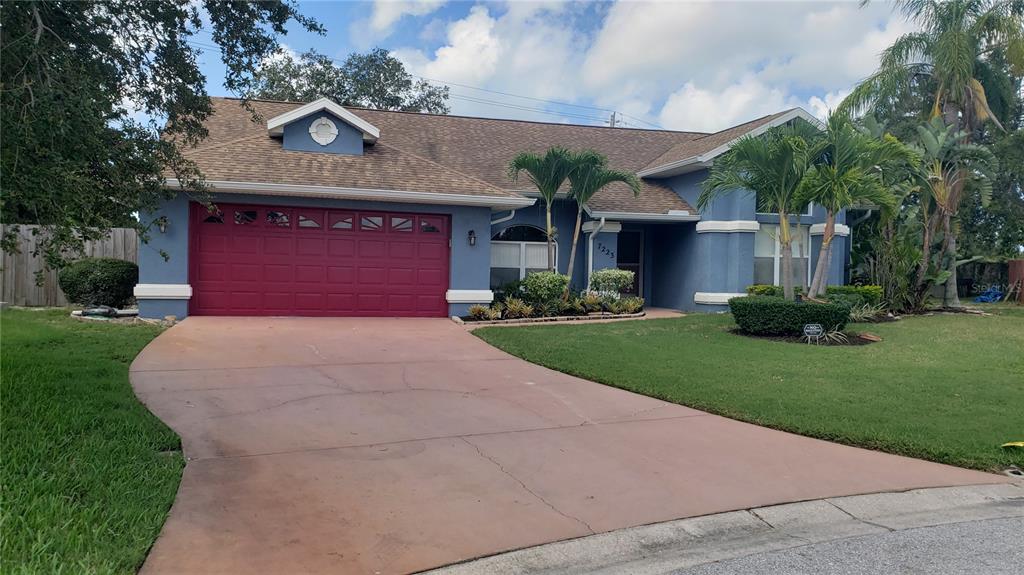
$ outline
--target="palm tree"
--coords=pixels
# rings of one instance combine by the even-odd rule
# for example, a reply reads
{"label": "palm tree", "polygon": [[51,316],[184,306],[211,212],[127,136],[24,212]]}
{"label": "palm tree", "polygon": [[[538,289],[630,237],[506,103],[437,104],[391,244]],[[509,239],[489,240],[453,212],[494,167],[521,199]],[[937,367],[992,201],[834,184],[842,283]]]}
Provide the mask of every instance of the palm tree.
{"label": "palm tree", "polygon": [[[933,204],[935,209],[933,217],[925,219],[925,242],[930,242],[929,229],[934,230],[941,221],[943,236],[943,260],[940,281],[945,281],[943,307],[961,307],[957,292],[957,269],[956,238],[953,221],[965,192],[973,191],[979,194],[981,205],[986,206],[990,203],[992,188],[991,174],[996,170],[997,162],[994,155],[984,146],[964,142],[965,134],[951,125],[946,125],[942,118],[936,117],[926,124],[918,127],[918,140],[923,160],[921,174],[924,183],[922,187],[928,198],[921,205]],[[930,246],[926,243],[922,264],[926,270],[930,260]],[[918,278],[919,285],[925,283],[919,267]]]}
{"label": "palm tree", "polygon": [[819,149],[821,153],[814,166],[809,169],[798,190],[798,196],[808,202],[812,202],[826,208],[825,228],[817,262],[807,295],[813,298],[825,292],[831,260],[836,215],[841,211],[859,205],[870,205],[891,208],[896,200],[887,187],[882,174],[899,165],[914,165],[916,158],[914,152],[890,135],[877,139],[856,129],[848,117],[841,114],[831,114]]}
{"label": "palm tree", "polygon": [[756,193],[757,211],[778,213],[779,217],[779,241],[782,252],[782,279],[784,295],[788,300],[794,297],[793,283],[792,238],[789,217],[801,203],[796,192],[815,155],[811,142],[816,138],[817,129],[803,121],[788,125],[774,128],[759,136],[745,136],[734,143],[729,151],[714,162],[698,200],[698,208],[702,211],[720,196],[741,191]]}
{"label": "palm tree", "polygon": [[[568,177],[570,184],[570,195],[577,203],[577,213],[567,271],[567,275],[572,278],[578,241],[582,223],[582,215],[586,205],[598,191],[615,182],[620,182],[629,186],[635,196],[639,196],[641,188],[641,180],[632,172],[608,169],[606,157],[593,150],[586,150],[572,154],[572,162],[574,166]],[[565,295],[569,293],[567,285]]]}
{"label": "palm tree", "polygon": [[555,271],[555,266],[552,219],[552,205],[559,190],[573,170],[572,154],[564,147],[551,147],[543,156],[532,152],[523,152],[517,155],[510,163],[508,170],[508,175],[513,182],[517,181],[521,172],[525,172],[531,182],[537,189],[545,203],[546,215],[547,267],[549,271]]}
{"label": "palm tree", "polygon": [[984,65],[984,57],[996,50],[1003,51],[1014,69],[1019,73],[1024,72],[1024,7],[1017,0],[893,0],[894,7],[920,26],[922,30],[903,35],[882,53],[879,69],[857,86],[840,105],[838,111],[844,113],[867,111],[880,103],[895,100],[909,91],[916,80],[931,79],[936,87],[931,115],[945,117],[946,124],[961,127],[969,138],[986,119],[1003,129],[990,108],[978,72]]}

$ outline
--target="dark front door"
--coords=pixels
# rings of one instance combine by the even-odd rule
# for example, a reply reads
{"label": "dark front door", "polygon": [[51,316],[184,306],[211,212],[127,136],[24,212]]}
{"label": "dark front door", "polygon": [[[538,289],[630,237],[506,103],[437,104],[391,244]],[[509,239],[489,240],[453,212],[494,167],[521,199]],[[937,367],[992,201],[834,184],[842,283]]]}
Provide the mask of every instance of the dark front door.
{"label": "dark front door", "polygon": [[623,230],[618,233],[617,262],[618,269],[633,271],[635,275],[633,286],[625,293],[638,296],[642,294],[643,258],[643,230]]}

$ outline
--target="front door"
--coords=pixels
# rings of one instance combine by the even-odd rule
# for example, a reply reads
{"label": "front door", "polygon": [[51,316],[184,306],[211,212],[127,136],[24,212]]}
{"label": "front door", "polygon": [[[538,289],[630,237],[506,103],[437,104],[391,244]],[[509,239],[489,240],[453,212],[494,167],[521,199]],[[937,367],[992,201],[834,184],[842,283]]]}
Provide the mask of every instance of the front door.
{"label": "front door", "polygon": [[626,294],[637,296],[642,295],[643,261],[643,250],[644,236],[642,230],[623,230],[618,233],[617,264],[618,269],[633,271],[635,275],[633,284]]}

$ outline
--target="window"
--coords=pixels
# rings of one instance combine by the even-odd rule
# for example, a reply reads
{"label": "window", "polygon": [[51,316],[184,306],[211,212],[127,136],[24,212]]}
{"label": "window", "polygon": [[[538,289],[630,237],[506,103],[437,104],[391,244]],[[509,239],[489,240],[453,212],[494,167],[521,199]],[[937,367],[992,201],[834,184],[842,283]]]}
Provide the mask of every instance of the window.
{"label": "window", "polygon": [[236,224],[245,225],[254,223],[257,219],[257,210],[236,210],[234,213],[234,220]]}
{"label": "window", "polygon": [[[754,259],[754,284],[760,284],[781,285],[781,255],[780,244],[778,240],[779,230],[779,225],[762,224],[760,228],[755,234]],[[809,274],[811,245],[808,226],[801,226],[798,234],[795,226],[790,227],[793,238],[790,251],[793,255],[793,279],[794,285],[806,285]],[[801,244],[803,256],[801,258]]]}
{"label": "window", "polygon": [[377,231],[381,230],[383,226],[383,216],[365,216],[365,215],[360,218],[360,229],[364,230]]}
{"label": "window", "polygon": [[224,220],[223,213],[218,210],[216,213],[212,213],[207,216],[203,221],[205,223],[210,223],[223,224]]}
{"label": "window", "polygon": [[336,230],[349,230],[353,229],[353,225],[354,219],[353,215],[349,213],[331,212],[329,215],[330,228]]}
{"label": "window", "polygon": [[266,221],[268,225],[280,227],[290,227],[290,219],[288,213],[282,211],[268,210],[266,213]]}
{"label": "window", "polygon": [[413,220],[409,217],[392,216],[390,219],[391,230],[397,232],[413,232]]}
{"label": "window", "polygon": [[317,213],[298,214],[298,227],[301,228],[313,229],[321,227],[321,222],[322,214]]}
{"label": "window", "polygon": [[420,217],[420,233],[441,233],[442,229],[440,219],[432,217]]}
{"label": "window", "polygon": [[[492,290],[518,280],[523,279],[528,273],[547,270],[547,245],[544,232],[532,226],[512,226],[492,236],[491,249],[490,284]],[[557,244],[555,244],[555,264],[557,269]]]}

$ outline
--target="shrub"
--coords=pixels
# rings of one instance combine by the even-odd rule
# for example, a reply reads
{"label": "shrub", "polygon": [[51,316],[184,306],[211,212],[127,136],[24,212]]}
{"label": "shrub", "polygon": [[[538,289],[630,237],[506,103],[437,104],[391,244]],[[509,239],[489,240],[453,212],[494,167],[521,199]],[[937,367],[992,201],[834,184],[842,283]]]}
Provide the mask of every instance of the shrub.
{"label": "shrub", "polygon": [[530,273],[522,282],[523,299],[534,304],[543,304],[560,299],[564,293],[569,283],[569,276],[554,272],[546,271]]}
{"label": "shrub", "polygon": [[618,294],[630,288],[633,284],[635,275],[633,271],[610,268],[595,271],[591,273],[590,285],[590,289],[598,292],[602,294]]}
{"label": "shrub", "polygon": [[473,305],[468,309],[468,314],[473,320],[482,321],[500,319],[501,314],[500,309],[496,309],[482,305]]}
{"label": "shrub", "polygon": [[827,286],[825,294],[829,296],[843,294],[859,295],[862,299],[863,303],[868,305],[875,306],[881,303],[883,296],[883,290],[882,286],[872,285],[857,286],[848,285]]}
{"label": "shrub", "polygon": [[645,301],[643,298],[637,297],[626,297],[618,301],[619,313],[632,314],[642,311]]}
{"label": "shrub", "polygon": [[532,316],[534,312],[533,306],[519,298],[509,297],[504,303],[504,312],[505,318],[510,319],[528,318]]}
{"label": "shrub", "polygon": [[827,331],[844,329],[849,317],[849,308],[841,304],[827,303],[795,302],[772,296],[748,296],[729,299],[729,305],[738,327],[744,332],[756,335],[802,335],[804,324],[819,323]]}
{"label": "shrub", "polygon": [[585,311],[590,312],[598,312],[603,310],[603,300],[600,294],[593,292],[586,292],[581,298]]}
{"label": "shrub", "polygon": [[522,280],[516,280],[502,285],[494,290],[495,298],[495,302],[503,302],[510,297],[522,297]]}
{"label": "shrub", "polygon": [[877,305],[873,306],[867,304],[862,306],[851,308],[850,314],[850,321],[855,322],[870,322],[874,321],[885,313],[885,308],[881,305]]}
{"label": "shrub", "polygon": [[[748,295],[768,296],[783,297],[784,291],[782,286],[763,284],[755,284],[745,288]],[[803,290],[802,286],[794,286],[794,294],[802,294]]]}
{"label": "shrub", "polygon": [[62,269],[58,277],[59,285],[70,302],[85,305],[103,305],[117,308],[124,307],[132,299],[134,286],[138,283],[138,267],[135,263],[111,258],[86,258],[73,263]]}
{"label": "shrub", "polygon": [[561,306],[563,302],[559,299],[557,299],[539,303],[533,305],[533,314],[537,317],[554,317],[560,315]]}
{"label": "shrub", "polygon": [[559,315],[572,316],[586,314],[586,309],[583,300],[578,297],[571,297],[567,300],[558,300],[559,306]]}
{"label": "shrub", "polygon": [[830,294],[827,294],[826,298],[829,302],[843,305],[852,310],[864,306],[866,302],[863,296],[857,293],[834,293]]}

